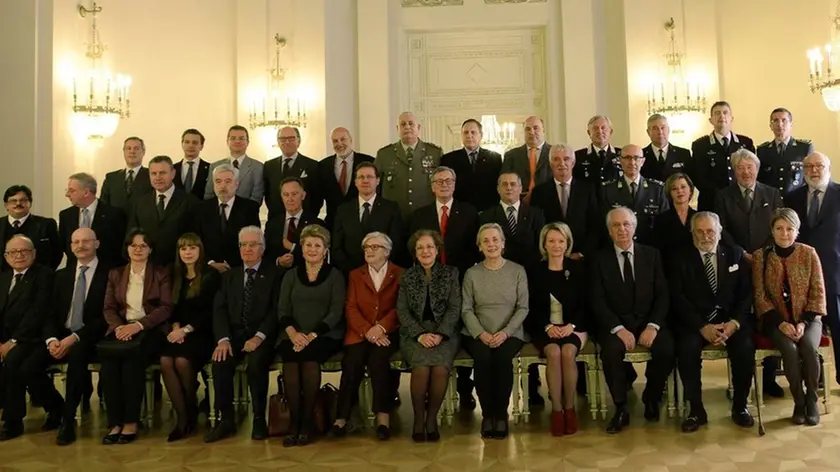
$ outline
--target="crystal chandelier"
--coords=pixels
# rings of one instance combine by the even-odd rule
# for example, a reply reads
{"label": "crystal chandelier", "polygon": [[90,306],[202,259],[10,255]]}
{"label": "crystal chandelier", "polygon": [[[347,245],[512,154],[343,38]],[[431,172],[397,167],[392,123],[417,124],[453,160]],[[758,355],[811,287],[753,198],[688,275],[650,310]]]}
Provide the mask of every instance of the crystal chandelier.
{"label": "crystal chandelier", "polygon": [[652,84],[648,94],[648,114],[658,113],[667,116],[673,116],[686,113],[705,113],[706,97],[701,85],[697,82],[691,82],[684,78],[682,70],[682,60],[685,55],[678,51],[675,38],[675,20],[671,17],[664,27],[670,36],[668,48],[668,53],[664,55],[667,65],[667,73],[665,79],[657,83]]}
{"label": "crystal chandelier", "polygon": [[254,102],[249,117],[249,124],[251,129],[264,128],[279,128],[284,126],[301,127],[306,127],[307,122],[306,109],[306,104],[299,98],[292,97],[284,85],[286,71],[281,67],[281,53],[286,44],[286,40],[277,33],[274,37],[275,49],[274,62],[269,70],[267,91],[266,95]]}
{"label": "crystal chandelier", "polygon": [[838,51],[840,47],[838,43],[840,28],[840,1],[836,8],[835,16],[831,19],[833,28],[831,42],[824,46],[825,58],[819,47],[808,51],[810,70],[809,79],[811,93],[820,92],[826,107],[833,112],[840,111],[840,77],[834,76],[834,69],[838,60]]}
{"label": "crystal chandelier", "polygon": [[482,127],[482,135],[481,146],[495,151],[501,154],[515,143],[515,126],[513,122],[498,123],[496,115],[482,115],[480,120]]}
{"label": "crystal chandelier", "polygon": [[119,74],[113,75],[101,65],[102,56],[107,48],[101,41],[97,27],[96,15],[103,10],[95,1],[90,9],[80,4],[78,10],[81,17],[86,18],[90,13],[91,23],[90,41],[86,46],[85,56],[90,60],[91,67],[73,79],[73,114],[71,120],[71,125],[76,133],[89,139],[101,140],[114,134],[121,120],[130,116],[130,102],[128,96],[131,80],[130,76]]}

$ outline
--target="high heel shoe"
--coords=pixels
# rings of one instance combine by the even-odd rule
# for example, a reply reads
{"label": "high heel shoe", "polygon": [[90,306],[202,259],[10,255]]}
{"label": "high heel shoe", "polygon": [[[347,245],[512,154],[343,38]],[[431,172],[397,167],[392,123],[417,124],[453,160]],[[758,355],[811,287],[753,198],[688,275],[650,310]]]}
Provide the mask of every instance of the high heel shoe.
{"label": "high heel shoe", "polygon": [[552,436],[564,436],[566,429],[566,424],[565,411],[561,410],[562,411],[552,411],[551,416],[551,432]]}
{"label": "high heel shoe", "polygon": [[565,434],[570,435],[574,434],[578,431],[579,427],[578,419],[574,408],[564,410],[565,418]]}
{"label": "high heel shoe", "polygon": [[413,442],[418,443],[426,442],[426,435],[425,431],[420,431],[419,433],[416,429],[413,431],[412,438]]}
{"label": "high heel shoe", "polygon": [[429,428],[427,425],[426,432],[426,438],[427,442],[438,442],[440,439],[440,435],[437,424],[435,424],[434,429],[435,430],[429,430]]}
{"label": "high heel shoe", "polygon": [[137,440],[137,433],[132,433],[130,434],[120,434],[119,437],[118,444],[124,445],[125,444],[129,444]]}
{"label": "high heel shoe", "polygon": [[183,428],[176,426],[171,432],[167,438],[167,442],[174,442],[182,439],[186,437],[187,433],[186,432],[186,426]]}

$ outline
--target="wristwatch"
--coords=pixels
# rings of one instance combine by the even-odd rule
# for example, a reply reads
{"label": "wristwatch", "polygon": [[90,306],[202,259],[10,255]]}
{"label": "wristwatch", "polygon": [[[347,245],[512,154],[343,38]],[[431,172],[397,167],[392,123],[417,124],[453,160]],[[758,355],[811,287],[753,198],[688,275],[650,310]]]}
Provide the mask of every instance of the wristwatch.
{"label": "wristwatch", "polygon": [[194,328],[190,325],[188,325],[182,328],[185,334],[189,334],[193,332],[194,330]]}
{"label": "wristwatch", "polygon": [[12,345],[16,345],[17,344],[17,340],[15,339],[10,339],[9,341]]}

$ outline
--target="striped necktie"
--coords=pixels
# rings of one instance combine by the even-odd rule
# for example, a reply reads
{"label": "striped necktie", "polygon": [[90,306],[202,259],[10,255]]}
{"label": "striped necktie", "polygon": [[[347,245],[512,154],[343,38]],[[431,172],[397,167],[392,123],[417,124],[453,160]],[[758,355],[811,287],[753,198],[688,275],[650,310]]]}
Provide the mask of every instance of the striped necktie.
{"label": "striped necktie", "polygon": [[512,205],[507,207],[507,219],[508,225],[512,235],[516,234],[517,225],[515,211],[515,209]]}

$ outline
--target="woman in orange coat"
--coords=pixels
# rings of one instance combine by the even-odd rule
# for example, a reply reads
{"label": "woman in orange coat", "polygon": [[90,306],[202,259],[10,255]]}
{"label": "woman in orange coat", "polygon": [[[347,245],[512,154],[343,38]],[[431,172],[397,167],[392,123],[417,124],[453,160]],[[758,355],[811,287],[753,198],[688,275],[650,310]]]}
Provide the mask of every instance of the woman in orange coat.
{"label": "woman in orange coat", "polygon": [[385,233],[373,232],[366,235],[362,242],[366,264],[350,272],[345,311],[347,326],[345,338],[345,351],[338,402],[337,418],[333,428],[334,435],[343,436],[346,432],[346,423],[349,418],[356,394],[363,379],[366,366],[373,385],[373,411],[376,415],[376,435],[381,440],[387,440],[390,436],[389,416],[395,396],[395,386],[390,371],[390,358],[398,350],[398,322],[396,308],[400,278],[404,270],[388,261],[392,248],[392,241]]}

